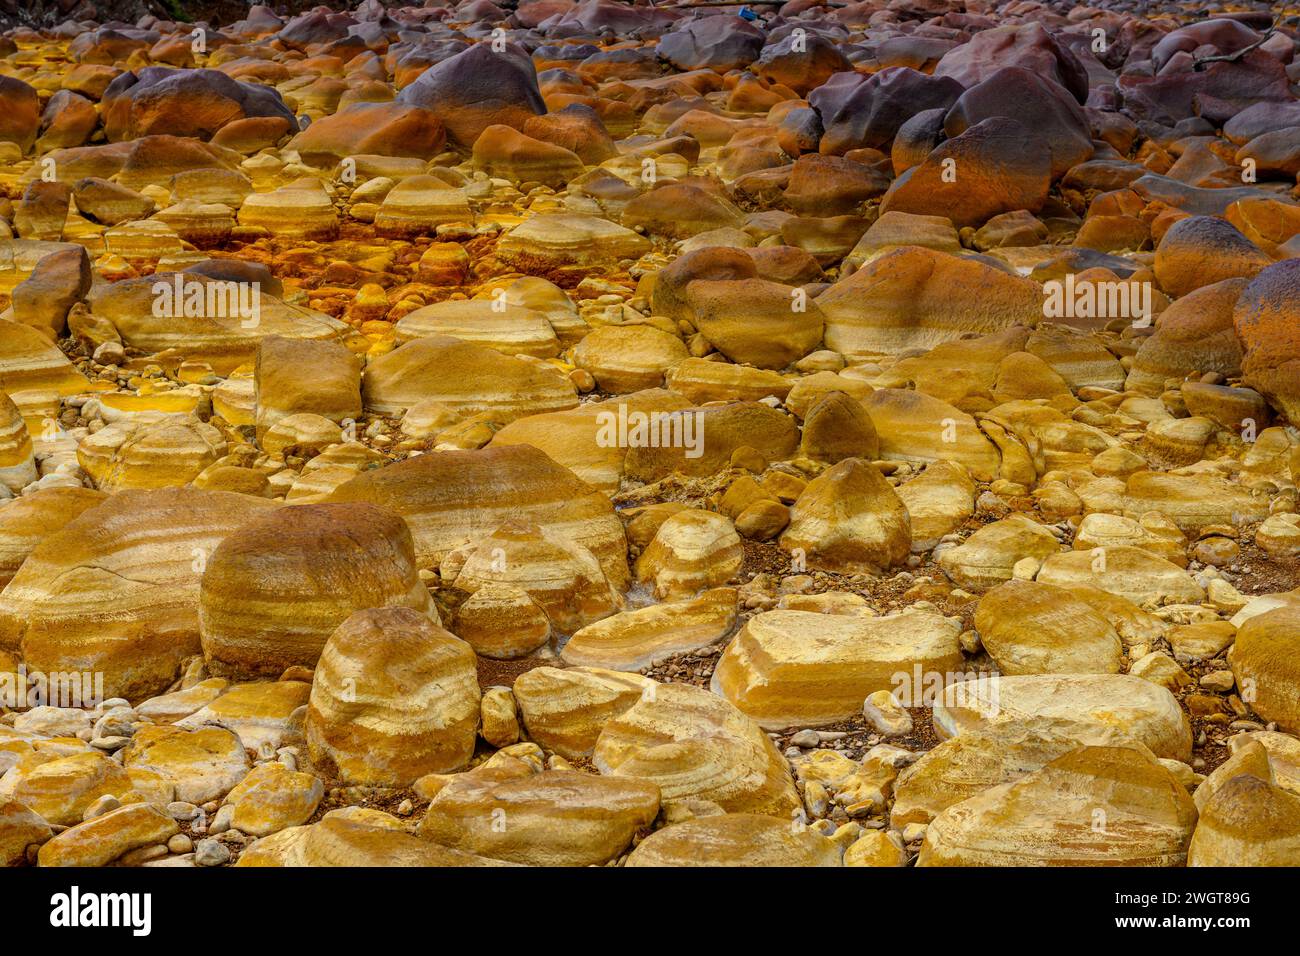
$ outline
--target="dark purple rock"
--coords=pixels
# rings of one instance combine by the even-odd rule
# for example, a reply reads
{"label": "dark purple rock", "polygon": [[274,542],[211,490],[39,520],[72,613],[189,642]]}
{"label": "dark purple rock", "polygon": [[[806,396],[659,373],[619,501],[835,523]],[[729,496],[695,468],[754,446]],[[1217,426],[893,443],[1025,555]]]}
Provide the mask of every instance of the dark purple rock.
{"label": "dark purple rock", "polygon": [[1003,25],[977,34],[970,41],[946,54],[935,69],[935,76],[952,77],[968,88],[979,83],[1004,67],[1020,67],[1053,80],[1062,86],[1081,104],[1086,101],[1088,94],[1088,74],[1072,51],[1039,23]]}
{"label": "dark purple rock", "polygon": [[708,16],[680,23],[672,30],[664,34],[656,48],[658,55],[680,70],[711,69],[721,72],[746,67],[757,58],[766,40],[766,35],[761,29],[738,17],[728,15]]}
{"label": "dark purple rock", "polygon": [[855,148],[885,148],[892,141],[903,123],[920,111],[951,107],[963,93],[961,85],[953,79],[929,76],[904,67],[894,67],[866,77],[856,73],[836,75],[809,96],[809,103],[819,112],[825,132],[821,141],[820,152],[840,155]]}
{"label": "dark purple rock", "polygon": [[948,137],[955,137],[976,124],[991,117],[1002,116],[1016,119],[1034,131],[1036,137],[1046,142],[1052,152],[1052,176],[1057,179],[1072,167],[1086,161],[1094,152],[1087,118],[1083,110],[1067,91],[1051,80],[1022,68],[1008,67],[998,71],[960,96],[945,116],[944,128]]}
{"label": "dark purple rock", "polygon": [[533,62],[522,47],[507,43],[503,52],[495,52],[490,43],[479,43],[429,69],[399,94],[399,101],[429,109],[441,119],[451,140],[461,146],[472,146],[482,131],[491,125],[502,124],[518,128],[530,116],[544,114],[547,110],[539,90]]}

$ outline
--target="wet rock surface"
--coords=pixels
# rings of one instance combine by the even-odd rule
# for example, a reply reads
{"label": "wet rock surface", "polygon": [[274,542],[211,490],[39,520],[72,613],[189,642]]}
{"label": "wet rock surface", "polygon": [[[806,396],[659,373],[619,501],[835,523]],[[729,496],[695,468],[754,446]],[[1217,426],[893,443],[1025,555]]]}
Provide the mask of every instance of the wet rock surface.
{"label": "wet rock surface", "polygon": [[351,11],[244,9],[192,25],[144,3],[33,10],[0,43],[0,865],[58,866],[707,866],[1300,865],[1300,113],[1299,20],[1181,3],[1005,4],[973,0],[653,6],[598,0],[384,6],[367,0]]}

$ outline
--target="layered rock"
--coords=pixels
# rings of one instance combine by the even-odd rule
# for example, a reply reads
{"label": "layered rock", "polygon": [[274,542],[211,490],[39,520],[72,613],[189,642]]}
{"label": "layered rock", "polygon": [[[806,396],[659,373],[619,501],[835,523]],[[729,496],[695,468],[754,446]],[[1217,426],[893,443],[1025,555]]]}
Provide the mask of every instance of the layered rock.
{"label": "layered rock", "polygon": [[910,689],[914,672],[947,676],[963,670],[958,625],[932,611],[910,610],[882,618],[845,615],[823,615],[811,611],[773,610],[751,618],[724,651],[714,671],[712,687],[767,729],[824,725],[845,719],[861,711],[863,698],[880,690]]}
{"label": "layered rock", "polygon": [[918,862],[920,866],[1110,865],[1184,866],[1197,814],[1190,797],[1175,776],[1147,753],[1125,747],[1088,746],[1061,756],[1015,783],[1000,785],[945,810],[929,825]]}
{"label": "layered rock", "polygon": [[472,756],[479,716],[479,694],[474,655],[471,648],[418,611],[406,607],[373,607],[353,612],[329,635],[317,664],[305,724],[306,743],[314,761],[333,770],[345,783],[370,786],[406,786],[427,773],[445,773],[463,768]]}
{"label": "layered rock", "polygon": [[405,518],[413,538],[417,563],[421,568],[437,566],[450,551],[473,539],[489,534],[513,517],[529,520],[544,530],[583,545],[596,556],[611,583],[620,588],[628,581],[625,534],[608,498],[580,480],[538,450],[527,445],[508,445],[473,451],[447,451],[423,455],[362,474],[335,489],[329,500],[343,502],[365,501]]}
{"label": "layered rock", "polygon": [[39,542],[0,596],[0,648],[21,648],[29,669],[50,672],[84,669],[104,674],[104,694],[135,699],[164,691],[174,678],[182,660],[199,653],[199,586],[204,567],[221,541],[247,521],[275,508],[273,502],[232,493],[179,488],[150,491],[123,491],[85,512]]}
{"label": "layered rock", "polygon": [[664,802],[698,799],[710,800],[729,812],[765,814],[785,818],[801,803],[788,766],[759,726],[728,702],[700,688],[679,684],[658,686],[653,697],[641,699],[621,715],[608,722],[597,740],[592,759],[600,773],[651,780],[659,785]]}
{"label": "layered rock", "polygon": [[430,595],[417,574],[414,544],[403,518],[364,502],[291,505],[250,521],[220,543],[209,558],[203,575],[198,610],[204,656],[210,669],[231,674],[276,676],[292,665],[314,667],[331,633],[354,612],[370,608],[404,607],[436,618]]}

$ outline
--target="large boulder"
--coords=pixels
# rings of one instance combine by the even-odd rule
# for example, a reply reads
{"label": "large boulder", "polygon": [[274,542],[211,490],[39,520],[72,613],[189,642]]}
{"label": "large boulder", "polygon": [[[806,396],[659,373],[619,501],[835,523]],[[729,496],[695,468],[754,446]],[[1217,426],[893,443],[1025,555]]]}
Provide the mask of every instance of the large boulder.
{"label": "large boulder", "polygon": [[452,551],[471,540],[488,535],[512,518],[531,521],[545,531],[583,545],[595,555],[611,584],[622,589],[629,579],[624,531],[609,498],[530,445],[502,445],[471,451],[442,451],[422,455],[361,474],[335,489],[329,500],[339,502],[368,501],[403,517],[412,531],[418,567],[434,568]]}
{"label": "large boulder", "polygon": [[439,153],[445,141],[445,130],[436,112],[421,106],[396,102],[354,103],[314,122],[292,140],[288,148],[296,150],[306,163],[332,165],[349,156],[369,155],[424,158]]}
{"label": "large boulder", "polygon": [[945,215],[959,226],[979,227],[998,214],[1020,210],[1038,212],[1046,202],[1051,183],[1053,156],[1049,145],[1036,131],[1009,117],[995,116],[974,125],[936,147],[919,165],[913,166],[896,179],[882,201],[881,212],[899,211],[925,215]]}
{"label": "large boulder", "polygon": [[818,297],[816,301],[826,319],[826,346],[847,355],[864,359],[929,348],[971,333],[990,333],[1018,325],[1033,326],[1042,316],[1042,292],[1035,282],[1004,272],[985,262],[914,246],[905,246],[878,257]]}
{"label": "large boulder", "polygon": [[791,813],[802,804],[788,764],[758,725],[729,702],[704,689],[684,684],[664,684],[606,724],[596,741],[592,761],[601,773],[645,779],[659,784],[665,804],[679,801],[710,800],[729,812],[765,814],[784,818],[788,826]]}
{"label": "large boulder", "polygon": [[473,755],[481,705],[474,653],[469,646],[435,624],[428,616],[404,606],[360,609],[343,621],[327,640],[315,673],[305,725],[306,744],[316,764],[331,768],[345,784],[406,787],[424,774],[449,772],[463,768]]}
{"label": "large boulder", "polygon": [[1089,746],[1064,755],[1018,781],[999,785],[943,811],[928,827],[918,862],[919,866],[1184,866],[1197,814],[1188,792],[1175,775],[1147,752],[1126,747]]}
{"label": "large boulder", "polygon": [[1032,131],[1034,137],[1045,142],[1051,154],[1051,175],[1053,180],[1059,179],[1072,167],[1089,159],[1094,152],[1088,120],[1078,101],[1067,91],[1049,78],[1024,68],[1009,67],[997,71],[961,94],[944,117],[944,130],[948,137],[956,137],[978,123],[993,117],[1008,117],[1016,120]]}
{"label": "large boulder", "polygon": [[458,146],[471,147],[487,127],[500,123],[518,129],[530,117],[546,113],[547,109],[538,87],[536,71],[528,54],[518,45],[508,44],[503,52],[495,52],[492,43],[482,42],[429,68],[399,94],[399,102],[425,108],[435,113],[445,128],[449,139]]}
{"label": "large boulder", "polygon": [[0,596],[0,649],[20,648],[29,670],[50,673],[86,670],[103,674],[103,696],[139,699],[163,692],[174,680],[182,661],[199,653],[199,587],[208,560],[223,539],[252,518],[276,507],[272,502],[235,493],[173,488],[147,491],[123,491],[87,510],[39,543]]}
{"label": "large boulder", "polygon": [[711,687],[768,730],[825,725],[847,719],[861,712],[864,699],[875,692],[910,687],[914,671],[943,677],[963,670],[958,624],[931,611],[910,610],[885,617],[827,614],[801,610],[774,610],[752,617],[728,646],[715,668]]}
{"label": "large boulder", "polygon": [[958,81],[948,77],[933,77],[905,67],[890,67],[866,76],[853,72],[838,73],[810,94],[808,100],[820,117],[824,130],[819,147],[822,153],[839,155],[860,148],[884,149],[892,142],[905,122],[922,111],[933,109],[947,110],[962,94],[963,87]]}
{"label": "large boulder", "polygon": [[1088,98],[1089,88],[1087,72],[1073,51],[1039,22],[992,27],[974,34],[970,41],[956,47],[943,56],[933,72],[936,76],[953,78],[969,90],[1005,67],[1019,67],[1053,81],[1065,89],[1081,104]]}
{"label": "large boulder", "polygon": [[110,142],[123,141],[160,133],[176,136],[190,136],[207,140],[229,123],[252,117],[275,118],[283,123],[283,135],[297,128],[296,118],[275,89],[266,86],[238,81],[215,69],[173,69],[162,67],[147,67],[120,75],[107,88],[101,102],[106,136]]}
{"label": "large boulder", "polygon": [[403,518],[370,504],[355,502],[300,505],[277,509],[246,524],[219,545],[208,560],[200,591],[199,616],[203,650],[209,669],[219,674],[277,676],[293,665],[314,667],[329,636],[353,612],[370,608],[401,607],[436,616],[428,590],[418,576],[411,534]]}
{"label": "large boulder", "polygon": [[1243,290],[1233,310],[1233,325],[1244,349],[1242,368],[1245,383],[1261,393],[1294,424],[1300,425],[1300,327],[1295,320],[1300,307],[1300,259],[1288,259],[1265,268]]}
{"label": "large boulder", "polygon": [[766,40],[764,32],[755,25],[736,17],[717,15],[684,21],[661,37],[656,48],[657,54],[678,69],[684,71],[707,69],[722,73],[735,69],[744,69],[757,58]]}

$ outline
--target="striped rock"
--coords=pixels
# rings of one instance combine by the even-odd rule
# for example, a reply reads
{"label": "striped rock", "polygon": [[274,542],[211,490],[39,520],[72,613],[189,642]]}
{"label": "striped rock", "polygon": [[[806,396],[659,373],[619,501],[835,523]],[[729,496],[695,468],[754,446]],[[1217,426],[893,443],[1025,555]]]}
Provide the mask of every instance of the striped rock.
{"label": "striped rock", "polygon": [[1272,780],[1284,789],[1300,796],[1300,738],[1278,732],[1255,731],[1236,735],[1228,740],[1229,753],[1235,754],[1253,743],[1259,743],[1266,752]]}
{"label": "striped rock", "polygon": [[109,425],[83,439],[77,447],[77,460],[96,488],[110,493],[130,489],[156,489],[187,484],[206,468],[225,454],[227,445],[219,429],[212,425],[184,415],[143,415],[134,420],[127,419]]}
{"label": "striped rock", "polygon": [[1033,558],[1041,562],[1060,550],[1060,542],[1048,529],[1026,516],[1018,513],[982,527],[957,547],[940,552],[937,561],[943,571],[959,586],[972,591],[984,591],[1011,579],[1013,566],[1023,558]]}
{"label": "striped rock", "polygon": [[559,354],[560,345],[553,329],[545,317],[540,313],[503,302],[504,307],[498,305],[496,300],[441,301],[415,310],[400,318],[395,327],[397,340],[403,343],[419,338],[434,336],[448,336],[498,351],[508,355],[524,354],[537,358],[552,358]]}
{"label": "striped rock", "polygon": [[678,364],[664,377],[667,389],[684,396],[691,403],[697,405],[714,401],[735,401],[756,402],[770,396],[784,401],[794,382],[776,372],[704,359],[688,358]]}
{"label": "striped rock", "polygon": [[599,327],[584,337],[574,350],[574,364],[590,373],[602,391],[617,394],[657,388],[663,385],[665,373],[689,356],[685,344],[676,336],[650,325],[626,325]]}
{"label": "striped rock", "polygon": [[661,388],[625,394],[602,402],[590,402],[569,410],[537,414],[515,419],[495,433],[489,446],[526,444],[541,450],[558,463],[572,470],[576,476],[604,492],[613,493],[619,489],[629,448],[626,442],[602,441],[602,426],[622,415],[634,422],[640,412],[650,417],[656,413],[680,412],[690,408],[690,402]]}
{"label": "striped rock", "polygon": [[198,609],[203,651],[209,670],[218,675],[277,676],[292,665],[314,666],[329,636],[352,612],[368,608],[406,607],[436,619],[431,597],[417,574],[412,537],[402,518],[374,505],[357,502],[292,505],[255,517],[221,542],[209,559],[203,576]]}
{"label": "striped rock", "polygon": [[1119,637],[1105,617],[1064,589],[1040,582],[1012,580],[998,586],[980,600],[975,617],[975,625],[985,649],[997,664],[1001,673],[1009,675],[1071,673],[1119,673],[1123,648]]}
{"label": "striped rock", "polygon": [[473,144],[472,159],[475,168],[484,170],[491,176],[517,183],[535,182],[560,188],[583,173],[583,161],[573,152],[561,146],[536,139],[505,125],[497,124],[485,128]]}
{"label": "striped rock", "polygon": [[0,507],[0,589],[10,581],[28,556],[41,541],[55,533],[86,510],[103,502],[108,496],[102,492],[84,488],[48,488],[31,492]]}
{"label": "striped rock", "polygon": [[1192,800],[1176,777],[1148,753],[1128,747],[1086,746],[1060,757],[1016,782],[1000,785],[944,810],[928,827],[917,866],[1184,866],[1197,815]]}
{"label": "striped rock", "polygon": [[625,865],[629,867],[807,867],[841,866],[843,851],[837,843],[812,828],[796,830],[787,822],[774,817],[749,814],[732,813],[689,819],[660,829],[638,844],[629,856]]}
{"label": "striped rock", "polygon": [[874,379],[880,387],[907,388],[909,382],[914,382],[918,390],[940,397],[945,395],[945,381],[951,381],[956,373],[990,390],[996,385],[1002,362],[1023,349],[1032,331],[1021,325],[975,337],[941,344],[919,355],[913,355],[900,360]]}
{"label": "striped rock", "polygon": [[542,315],[551,326],[560,342],[566,348],[576,344],[590,329],[573,302],[561,288],[543,278],[534,276],[520,276],[509,281],[483,288],[473,297],[504,302],[507,307],[525,309]]}
{"label": "striped rock", "polygon": [[880,618],[827,614],[797,610],[775,610],[758,614],[749,620],[725,650],[714,671],[711,687],[767,730],[826,725],[860,714],[865,697],[880,690],[895,690],[904,681],[910,681],[915,668],[926,674],[946,675],[964,670],[957,623],[931,611],[911,610]]}
{"label": "striped rock", "polygon": [[1065,380],[1072,390],[1090,386],[1120,390],[1124,389],[1125,371],[1119,361],[1106,347],[1102,339],[1090,333],[1058,326],[1048,326],[1034,330],[1027,340],[1025,350],[1040,359]]}
{"label": "striped rock", "polygon": [[874,390],[872,385],[860,378],[829,371],[822,371],[795,379],[784,401],[785,407],[802,421],[815,405],[832,393],[841,391],[862,403]]}
{"label": "striped rock", "polygon": [[158,807],[145,803],[137,803],[117,808],[83,823],[79,822],[58,834],[42,846],[38,854],[38,864],[42,867],[78,867],[103,866],[135,849],[164,843],[180,831],[177,823]]}
{"label": "striped rock", "polygon": [[1049,675],[988,677],[947,686],[933,710],[933,723],[941,739],[973,731],[1002,736],[1017,736],[1029,732],[1063,736],[1083,745],[1122,746],[1136,741],[1148,747],[1157,756],[1186,761],[1191,753],[1191,728],[1174,695],[1164,688],[1131,674]]}
{"label": "striped rock", "polygon": [[836,464],[808,483],[792,507],[790,524],[780,536],[780,548],[800,557],[807,567],[851,573],[879,573],[906,561],[912,542],[910,518],[906,507],[876,467],[858,458],[848,458]]}
{"label": "striped rock", "polygon": [[926,753],[915,763],[901,772],[894,786],[894,801],[890,814],[891,827],[900,829],[910,823],[928,824],[947,808],[999,785],[1012,782],[1042,767],[1054,759],[1077,748],[1077,743],[1063,737],[1042,735],[1030,732],[1020,736],[988,734],[972,731],[944,741]]}
{"label": "striped rock", "polygon": [[732,704],[702,688],[676,683],[658,685],[653,697],[646,697],[604,726],[593,752],[593,762],[601,773],[645,779],[658,783],[665,803],[695,799],[710,800],[729,812],[765,814],[783,818],[788,826],[791,812],[802,805],[788,764],[758,725]]}
{"label": "striped rock", "polygon": [[1193,215],[1176,220],[1164,233],[1156,247],[1153,268],[1161,289],[1172,297],[1183,297],[1200,288],[1234,278],[1253,278],[1272,263],[1272,258],[1256,246],[1230,223],[1216,216]]}
{"label": "striped rock", "polygon": [[305,178],[268,192],[248,194],[239,209],[238,220],[240,226],[264,229],[272,236],[295,239],[328,240],[336,237],[339,227],[338,216],[331,199],[317,179],[310,177]]}
{"label": "striped rock", "polygon": [[1282,730],[1294,734],[1300,732],[1300,662],[1295,651],[1300,641],[1300,608],[1293,606],[1280,608],[1250,618],[1240,625],[1233,645],[1229,653],[1229,661],[1243,698],[1262,719],[1276,722]]}
{"label": "striped rock", "polygon": [[400,415],[421,401],[441,402],[462,418],[482,413],[490,414],[494,421],[507,422],[524,416],[573,408],[578,404],[576,388],[557,368],[538,361],[504,355],[495,350],[445,335],[416,339],[368,363],[362,381],[365,407],[375,414]]}
{"label": "striped rock", "polygon": [[731,633],[737,617],[737,591],[733,588],[716,588],[704,592],[693,600],[665,603],[623,612],[576,631],[563,648],[560,656],[568,665],[606,668],[623,671],[638,671],[653,665],[672,655],[694,651],[715,645]]}
{"label": "striped rock", "polygon": [[480,656],[497,659],[512,659],[525,656],[547,644],[552,634],[552,623],[546,612],[523,589],[507,583],[489,582],[479,585],[472,595],[456,609],[452,629],[453,633],[471,646]]}
{"label": "striped rock", "polygon": [[1200,808],[1200,813],[1191,842],[1187,862],[1189,866],[1293,866],[1300,865],[1300,797],[1276,785],[1272,780],[1249,773],[1242,773],[1226,781]]}
{"label": "striped rock", "polygon": [[50,673],[69,670],[103,672],[105,696],[138,699],[160,693],[171,684],[182,661],[201,652],[198,611],[200,575],[206,561],[224,537],[264,510],[276,507],[272,502],[238,494],[179,488],[120,492],[88,510],[39,542],[0,596],[0,648],[20,648],[29,669]]}
{"label": "striped rock", "polygon": [[705,588],[717,587],[730,581],[743,565],[742,544],[730,519],[723,515],[698,509],[686,509],[667,518],[636,562],[637,580],[653,587],[654,593],[662,600],[688,597]]}
{"label": "striped rock", "polygon": [[698,279],[687,284],[685,295],[692,323],[715,348],[734,362],[757,366],[764,369],[782,369],[813,351],[821,341],[826,321],[817,303],[797,300],[794,288],[755,277],[738,279]]}
{"label": "striped rock", "polygon": [[1275,780],[1268,750],[1258,740],[1244,739],[1249,736],[1243,734],[1235,747],[1230,749],[1229,757],[1201,780],[1193,793],[1193,799],[1199,811],[1203,811],[1207,804],[1224,785],[1240,775],[1251,775],[1271,783]]}
{"label": "striped rock", "polygon": [[538,866],[586,866],[603,864],[618,856],[629,845],[637,831],[650,825],[660,810],[659,788],[650,780],[601,776],[560,769],[534,773],[521,761],[513,761],[519,767],[483,767],[455,777],[438,792],[420,824],[420,836],[453,849],[504,860]]}
{"label": "striped rock", "polygon": [[596,217],[569,213],[546,213],[532,216],[505,234],[496,247],[497,259],[523,273],[537,275],[560,269],[611,266],[622,260],[637,259],[652,249],[651,241],[627,228]]}
{"label": "striped rock", "polygon": [[244,778],[250,769],[249,758],[239,737],[231,731],[216,727],[203,727],[192,731],[170,726],[143,725],[138,728],[130,743],[121,751],[123,764],[129,772],[148,768],[160,773],[175,785],[175,799],[199,805],[224,796]]}
{"label": "striped rock", "polygon": [[363,820],[336,815],[339,811],[332,811],[318,822],[307,826],[289,828],[250,844],[241,854],[236,867],[459,867],[504,866],[509,864],[448,848],[408,833],[394,825],[375,826]]}
{"label": "striped rock", "polygon": [[1101,512],[1090,513],[1079,523],[1072,546],[1074,550],[1091,552],[1098,548],[1135,547],[1144,549],[1180,566],[1187,565],[1186,538],[1176,525],[1159,511],[1146,511],[1139,520]]}
{"label": "striped rock", "polygon": [[426,773],[445,773],[463,768],[473,755],[481,701],[472,648],[410,608],[390,607],[359,610],[341,623],[327,641],[315,673],[305,727],[307,745],[313,760],[348,784],[405,787]]}
{"label": "striped rock", "polygon": [[[352,334],[347,325],[325,314],[285,302],[249,283],[224,282],[198,273],[159,272],[147,277],[110,283],[91,290],[89,301],[91,312],[110,321],[124,344],[152,354],[172,350],[190,360],[207,362],[218,375],[227,375],[241,365],[254,361],[260,339],[269,335],[318,340],[341,340]],[[182,291],[178,302],[175,290],[179,280]]]}
{"label": "striped rock", "polygon": [[1072,470],[1090,466],[1096,456],[1119,445],[1119,441],[1098,428],[1073,420],[1054,408],[1039,402],[1016,401],[1000,404],[980,420],[981,428],[998,446],[1002,454],[1001,476],[1020,483],[1036,482],[1040,472],[1059,469]]}
{"label": "striped rock", "polygon": [[[317,454],[329,447],[341,444],[344,440],[343,428],[330,419],[310,412],[302,412],[281,417],[265,431],[260,440],[263,451],[270,455],[282,456],[294,449],[300,454],[304,452]],[[210,480],[211,467],[194,480],[196,485],[202,486],[200,479]],[[230,469],[248,471],[252,469]],[[256,476],[259,472],[251,472]]]}
{"label": "striped rock", "polygon": [[622,714],[644,697],[653,695],[658,686],[655,681],[638,675],[585,667],[566,668],[536,667],[525,672],[515,679],[513,691],[528,737],[546,750],[570,759],[589,757],[602,730],[609,720]]}
{"label": "striped rock", "polygon": [[313,413],[336,423],[360,417],[362,410],[360,392],[360,366],[354,354],[337,342],[288,338],[269,334],[258,343],[254,378],[257,433],[259,437],[283,418],[302,413]]}
{"label": "striped rock", "polygon": [[430,233],[440,225],[455,222],[471,222],[473,217],[466,191],[455,187],[433,175],[418,175],[405,178],[387,193],[374,220],[377,235],[393,238],[409,238]]}
{"label": "striped rock", "polygon": [[1037,576],[1039,582],[1057,586],[1089,585],[1125,598],[1142,607],[1154,607],[1165,604],[1199,603],[1205,599],[1205,592],[1187,572],[1178,566],[1143,549],[1131,547],[1108,547],[1096,552],[1073,551],[1051,554],[1045,559]]}
{"label": "striped rock", "polygon": [[984,334],[1018,325],[1033,327],[1042,317],[1043,296],[1037,283],[1008,273],[973,258],[960,257],[920,247],[903,247],[878,257],[818,297],[816,303],[824,315],[826,346],[849,357],[864,360],[919,349],[928,349],[970,333]]}
{"label": "striped rock", "polygon": [[488,535],[447,556],[441,563],[440,574],[444,586],[472,595],[485,585],[504,584],[525,592],[535,605],[544,611],[555,629],[566,634],[610,615],[622,607],[621,597],[607,578],[600,563],[587,548],[571,540],[546,532],[536,524],[515,518]]}
{"label": "striped rock", "polygon": [[877,430],[880,457],[928,463],[933,461],[947,460],[965,466],[976,481],[990,481],[1000,475],[1001,459],[998,449],[982,432],[972,417],[943,401],[913,390],[881,388],[861,400]]}
{"label": "striped rock", "polygon": [[188,688],[149,698],[136,706],[137,714],[156,724],[171,724],[202,709],[223,694],[230,686],[228,681],[220,678],[207,678]]}
{"label": "striped rock", "polygon": [[1297,386],[1297,369],[1300,365],[1300,338],[1296,335],[1293,316],[1300,293],[1300,276],[1290,258],[1264,268],[1244,289],[1233,309],[1233,324],[1244,350],[1242,366],[1243,383],[1267,397],[1272,405],[1294,425],[1300,424],[1300,390]]}
{"label": "striped rock", "polygon": [[404,517],[412,533],[418,567],[435,568],[449,552],[474,539],[490,534],[512,517],[531,521],[548,533],[580,543],[595,555],[612,585],[621,590],[628,581],[625,532],[608,498],[530,445],[510,445],[470,451],[446,451],[422,455],[364,473],[338,487],[329,497],[333,502],[368,501]]}
{"label": "striped rock", "polygon": [[32,327],[9,321],[0,321],[0,390],[11,394],[18,391],[51,389],[62,395],[72,394],[85,390],[90,383],[72,364],[64,353],[47,337]]}
{"label": "striped rock", "polygon": [[32,441],[25,422],[18,408],[7,394],[0,392],[0,483],[15,493],[38,478],[33,453]]}

